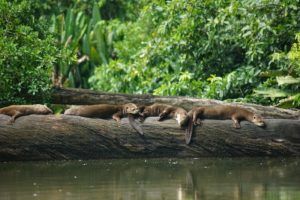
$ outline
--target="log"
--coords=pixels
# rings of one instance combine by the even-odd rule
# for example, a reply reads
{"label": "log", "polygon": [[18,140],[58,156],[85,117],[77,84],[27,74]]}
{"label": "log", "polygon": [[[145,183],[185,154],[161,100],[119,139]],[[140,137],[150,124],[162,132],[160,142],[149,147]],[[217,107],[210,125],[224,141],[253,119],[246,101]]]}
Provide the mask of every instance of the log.
{"label": "log", "polygon": [[122,119],[120,126],[114,120],[93,119],[76,116],[60,115],[31,115],[18,118],[13,125],[7,125],[6,121],[10,118],[5,115],[0,115],[0,161],[54,160],[120,158],[134,158],[141,157],[145,158],[156,157],[200,157],[215,156],[222,157],[226,156],[230,157],[243,156],[300,156],[300,121],[289,119],[266,119],[267,127],[263,128],[258,127],[251,123],[247,122],[241,122],[242,129],[233,129],[231,120],[204,120],[202,126],[195,129],[193,141],[190,145],[186,145],[184,141],[184,130],[180,129],[175,120],[170,119],[159,123],[156,118],[147,118],[145,122],[141,125],[145,133],[144,137],[138,134],[128,125],[128,119]]}
{"label": "log", "polygon": [[55,88],[52,94],[52,103],[57,104],[79,105],[90,104],[99,104],[103,103],[116,104],[128,103],[130,102],[135,103],[139,105],[149,105],[155,103],[163,103],[182,107],[189,111],[193,107],[197,106],[210,105],[222,104],[227,105],[238,105],[242,107],[247,108],[267,118],[288,119],[300,119],[300,110],[295,110],[283,109],[272,106],[264,106],[252,104],[240,103],[226,103],[221,101],[210,99],[202,99],[189,97],[167,96],[158,96],[147,94],[127,94],[111,93],[88,90],[87,89]]}

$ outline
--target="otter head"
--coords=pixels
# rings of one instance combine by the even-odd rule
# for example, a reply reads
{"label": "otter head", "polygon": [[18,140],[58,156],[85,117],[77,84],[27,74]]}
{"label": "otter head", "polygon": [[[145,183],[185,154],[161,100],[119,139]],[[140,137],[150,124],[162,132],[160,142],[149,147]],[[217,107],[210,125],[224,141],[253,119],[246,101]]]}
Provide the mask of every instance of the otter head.
{"label": "otter head", "polygon": [[188,116],[187,112],[179,112],[181,113],[176,113],[176,120],[180,126],[183,126],[185,123]]}
{"label": "otter head", "polygon": [[144,108],[140,115],[143,117],[145,117],[145,118],[150,116],[151,114],[151,109],[153,109],[149,106],[148,106],[144,107]]}
{"label": "otter head", "polygon": [[124,107],[125,112],[131,114],[138,114],[139,113],[139,109],[138,106],[132,103],[127,103],[129,104],[125,104]]}
{"label": "otter head", "polygon": [[255,125],[260,126],[265,126],[265,123],[263,119],[260,115],[254,114],[252,118],[252,121]]}

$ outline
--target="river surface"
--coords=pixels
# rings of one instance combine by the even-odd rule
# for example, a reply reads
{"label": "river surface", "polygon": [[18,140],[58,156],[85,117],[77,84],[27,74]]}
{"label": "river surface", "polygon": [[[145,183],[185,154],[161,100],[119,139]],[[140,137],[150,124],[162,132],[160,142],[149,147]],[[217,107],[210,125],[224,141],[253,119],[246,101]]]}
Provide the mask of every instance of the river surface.
{"label": "river surface", "polygon": [[85,200],[89,199],[118,200],[189,200],[193,199],[212,200],[300,200],[300,158],[278,159],[256,158],[247,159],[243,158],[226,159],[206,158],[194,159],[130,159],[83,161],[27,162],[0,163],[0,200],[27,200],[31,199],[50,200]]}

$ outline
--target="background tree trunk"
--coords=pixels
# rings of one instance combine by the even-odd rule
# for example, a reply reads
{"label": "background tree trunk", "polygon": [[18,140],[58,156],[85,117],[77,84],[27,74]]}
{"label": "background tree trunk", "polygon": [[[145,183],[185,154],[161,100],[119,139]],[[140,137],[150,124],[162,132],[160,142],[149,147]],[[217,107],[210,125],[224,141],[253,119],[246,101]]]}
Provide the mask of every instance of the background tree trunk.
{"label": "background tree trunk", "polygon": [[155,103],[163,103],[173,105],[180,106],[188,110],[195,106],[207,105],[222,104],[226,104],[231,105],[236,104],[242,107],[250,109],[257,113],[262,115],[267,118],[292,119],[299,119],[300,115],[300,110],[294,110],[282,109],[271,106],[263,106],[252,104],[226,103],[217,100],[207,99],[202,99],[187,97],[175,97],[177,96],[169,97],[165,96],[143,95],[120,94],[112,93],[108,93],[89,90],[83,89],[73,89],[55,88],[53,92],[52,99],[53,104],[67,104],[71,105],[96,104],[106,103],[113,104],[120,104],[132,102],[141,105],[149,105]]}
{"label": "background tree trunk", "polygon": [[185,145],[184,136],[184,130],[180,129],[175,120],[167,120],[159,123],[156,118],[147,118],[142,127],[145,133],[143,138],[130,127],[127,119],[122,119],[120,127],[115,121],[111,120],[94,119],[75,116],[59,115],[31,115],[18,118],[13,125],[7,125],[5,124],[9,117],[4,115],[0,115],[0,161],[22,160],[87,159],[116,158],[153,157],[190,157],[215,156],[300,156],[300,120],[284,119],[270,119],[266,120],[267,128],[261,128],[247,122],[241,122],[242,129],[233,129],[231,120],[204,120],[202,126],[195,129],[195,136],[191,145]]}

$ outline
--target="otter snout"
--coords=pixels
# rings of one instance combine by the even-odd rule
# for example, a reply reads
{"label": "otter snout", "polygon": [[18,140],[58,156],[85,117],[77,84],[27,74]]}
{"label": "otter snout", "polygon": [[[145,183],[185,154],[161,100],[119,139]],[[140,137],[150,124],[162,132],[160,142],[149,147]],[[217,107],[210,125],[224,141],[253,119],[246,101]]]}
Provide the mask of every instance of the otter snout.
{"label": "otter snout", "polygon": [[144,111],[139,114],[143,117],[149,117],[150,116],[150,112],[146,109]]}
{"label": "otter snout", "polygon": [[135,114],[137,114],[141,111],[139,109],[136,105],[132,103],[129,103],[124,105],[126,113]]}
{"label": "otter snout", "polygon": [[133,114],[138,114],[140,112],[138,108],[133,108],[129,110],[128,113]]}
{"label": "otter snout", "polygon": [[254,124],[261,127],[265,126],[265,122],[254,122]]}
{"label": "otter snout", "polygon": [[265,126],[265,123],[263,119],[260,115],[254,114],[252,120],[251,119],[252,123],[253,123],[258,126],[262,127]]}

